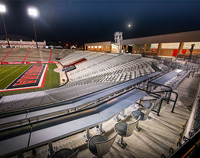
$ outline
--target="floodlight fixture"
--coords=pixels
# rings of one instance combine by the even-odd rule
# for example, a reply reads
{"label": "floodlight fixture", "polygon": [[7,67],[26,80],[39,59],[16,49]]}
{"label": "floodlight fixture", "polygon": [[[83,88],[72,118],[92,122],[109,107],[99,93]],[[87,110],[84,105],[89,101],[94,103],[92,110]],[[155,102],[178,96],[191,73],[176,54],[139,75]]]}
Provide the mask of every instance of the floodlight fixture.
{"label": "floodlight fixture", "polygon": [[0,11],[1,13],[5,13],[6,12],[6,8],[5,5],[1,4],[0,5]]}
{"label": "floodlight fixture", "polygon": [[34,18],[38,17],[39,16],[39,12],[37,8],[28,8],[28,14]]}

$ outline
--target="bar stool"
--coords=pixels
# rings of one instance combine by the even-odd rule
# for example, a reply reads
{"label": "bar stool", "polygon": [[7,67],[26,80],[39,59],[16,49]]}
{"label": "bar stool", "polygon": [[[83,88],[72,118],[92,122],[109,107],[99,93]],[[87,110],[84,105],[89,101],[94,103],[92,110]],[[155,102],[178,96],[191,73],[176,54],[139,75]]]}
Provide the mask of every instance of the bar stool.
{"label": "bar stool", "polygon": [[124,142],[123,141],[123,137],[128,137],[132,135],[133,133],[134,128],[136,128],[137,123],[139,120],[138,118],[138,120],[134,122],[129,124],[121,122],[116,124],[115,125],[114,130],[117,131],[115,132],[121,136],[121,137],[117,142],[117,143],[121,148],[125,148],[127,144]]}
{"label": "bar stool", "polygon": [[117,134],[116,135],[109,139],[104,136],[100,135],[96,135],[89,139],[88,143],[88,147],[91,153],[99,157],[101,157],[109,152],[110,149],[113,143],[116,138]]}
{"label": "bar stool", "polygon": [[143,110],[145,111],[143,112],[139,110],[132,111],[131,116],[137,120],[138,120],[137,125],[136,123],[136,128],[134,128],[138,131],[142,130],[141,129],[138,124],[139,124],[139,120],[142,121],[146,120],[148,117],[151,111],[154,107],[154,104],[150,104],[152,105],[147,109]]}

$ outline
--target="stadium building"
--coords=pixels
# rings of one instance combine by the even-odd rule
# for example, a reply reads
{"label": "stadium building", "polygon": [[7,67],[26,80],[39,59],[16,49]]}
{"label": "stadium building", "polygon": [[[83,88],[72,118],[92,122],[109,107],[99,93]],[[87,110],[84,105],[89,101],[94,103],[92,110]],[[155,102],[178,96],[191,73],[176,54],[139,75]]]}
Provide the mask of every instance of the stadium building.
{"label": "stadium building", "polygon": [[172,57],[179,56],[177,57],[185,56],[189,56],[190,54],[191,44],[196,44],[194,46],[193,55],[197,55],[200,54],[200,31],[198,30],[199,31],[194,31],[177,33],[161,35],[145,37],[121,40],[120,45],[121,46],[117,49],[115,44],[110,41],[106,42],[89,43],[85,44],[85,50],[96,51],[114,52],[118,52],[123,53],[121,52],[136,54],[141,54],[159,56],[165,56]]}
{"label": "stadium building", "polygon": [[[20,35],[9,35],[9,40],[8,38],[10,46],[10,47],[15,48],[37,48],[36,44],[36,41],[30,39],[30,38]],[[8,43],[6,39],[5,41],[5,36],[3,35],[1,36],[0,37],[0,44],[1,48],[6,48],[8,47]],[[46,45],[46,41],[42,41],[44,42],[37,42],[38,43],[38,47],[40,48],[44,48]]]}

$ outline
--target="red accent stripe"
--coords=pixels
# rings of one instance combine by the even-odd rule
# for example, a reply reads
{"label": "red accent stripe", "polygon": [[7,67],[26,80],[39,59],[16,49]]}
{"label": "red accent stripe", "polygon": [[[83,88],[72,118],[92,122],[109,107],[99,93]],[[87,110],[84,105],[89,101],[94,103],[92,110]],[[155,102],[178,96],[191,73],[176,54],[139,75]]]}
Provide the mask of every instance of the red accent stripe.
{"label": "red accent stripe", "polygon": [[[22,44],[14,43],[10,43],[10,45],[27,45],[36,46],[36,44]],[[6,43],[0,43],[0,45],[9,45]],[[47,45],[38,44],[38,46],[45,46]]]}
{"label": "red accent stripe", "polygon": [[76,65],[83,62],[87,60],[86,58],[82,58],[78,60],[71,63],[72,64],[64,65],[63,68],[68,67],[72,65]]}
{"label": "red accent stripe", "polygon": [[22,62],[24,63],[29,53],[31,48],[30,47],[23,61]]}
{"label": "red accent stripe", "polygon": [[9,54],[10,54],[13,49],[12,47],[11,49],[8,53],[1,61],[2,63],[6,58]]}
{"label": "red accent stripe", "polygon": [[50,63],[52,56],[52,48],[51,51],[49,61]]}
{"label": "red accent stripe", "polygon": [[44,75],[42,83],[40,88],[43,87],[44,87],[44,85],[45,81],[48,68],[48,63],[46,69],[46,70]]}
{"label": "red accent stripe", "polygon": [[[44,62],[40,61],[35,61],[37,62],[26,62],[26,64],[30,64],[41,63],[46,63],[44,64],[52,63],[59,64],[59,62],[55,61],[42,61]],[[1,62],[2,65],[7,64],[25,64],[22,62]]]}

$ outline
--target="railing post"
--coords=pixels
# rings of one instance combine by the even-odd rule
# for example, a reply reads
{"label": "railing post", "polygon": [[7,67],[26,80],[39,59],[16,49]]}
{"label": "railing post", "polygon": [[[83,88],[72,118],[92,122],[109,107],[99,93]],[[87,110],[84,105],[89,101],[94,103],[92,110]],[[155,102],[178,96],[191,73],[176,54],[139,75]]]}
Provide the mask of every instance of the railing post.
{"label": "railing post", "polygon": [[175,91],[174,93],[176,94],[176,98],[174,102],[174,104],[172,108],[172,111],[171,111],[173,114],[175,107],[178,97],[178,95]]}
{"label": "railing post", "polygon": [[161,109],[161,108],[163,100],[162,98],[158,109],[157,115],[158,117]]}

